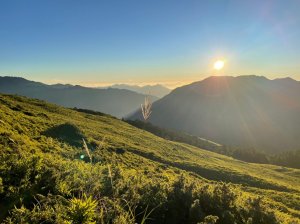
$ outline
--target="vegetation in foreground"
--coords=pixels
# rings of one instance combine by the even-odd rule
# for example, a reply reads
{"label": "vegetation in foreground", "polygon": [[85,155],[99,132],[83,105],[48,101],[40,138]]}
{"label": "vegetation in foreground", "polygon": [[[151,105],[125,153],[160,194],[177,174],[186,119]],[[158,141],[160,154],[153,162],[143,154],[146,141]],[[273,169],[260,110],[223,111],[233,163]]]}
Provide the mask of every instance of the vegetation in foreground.
{"label": "vegetation in foreground", "polygon": [[114,223],[118,224],[143,223],[189,223],[193,224],[232,223],[262,224],[275,223],[300,223],[300,170],[270,165],[251,164],[181,143],[167,141],[112,117],[87,111],[81,112],[60,107],[40,101],[16,96],[0,95],[0,219],[4,223]]}

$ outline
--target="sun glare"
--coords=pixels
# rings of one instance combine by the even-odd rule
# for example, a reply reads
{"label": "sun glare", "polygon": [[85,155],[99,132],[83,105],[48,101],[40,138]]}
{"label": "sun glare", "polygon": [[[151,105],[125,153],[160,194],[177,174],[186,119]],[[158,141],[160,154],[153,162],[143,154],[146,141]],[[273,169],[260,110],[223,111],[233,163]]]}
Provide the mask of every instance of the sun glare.
{"label": "sun glare", "polygon": [[223,60],[219,60],[215,62],[214,65],[214,69],[219,70],[220,70],[224,67],[224,63],[225,64]]}

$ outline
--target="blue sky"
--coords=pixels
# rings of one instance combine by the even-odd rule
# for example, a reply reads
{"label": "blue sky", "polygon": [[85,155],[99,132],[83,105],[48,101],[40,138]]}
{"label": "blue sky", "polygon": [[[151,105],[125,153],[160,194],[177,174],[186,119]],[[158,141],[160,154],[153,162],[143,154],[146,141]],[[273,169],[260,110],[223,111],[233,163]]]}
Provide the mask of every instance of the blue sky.
{"label": "blue sky", "polygon": [[[289,76],[300,80],[300,0],[272,1],[266,0],[262,1],[188,0],[157,0],[145,1],[141,0],[83,1],[71,0],[67,1],[61,0],[25,1],[3,0],[0,4],[0,75],[8,75],[21,76],[29,79],[52,83],[58,82],[88,85],[103,85],[113,83],[163,83],[170,86],[178,85],[202,79],[210,75],[247,75],[251,74],[264,75],[270,78]],[[224,69],[217,72],[213,70],[213,62],[218,59],[224,59],[226,63]]]}

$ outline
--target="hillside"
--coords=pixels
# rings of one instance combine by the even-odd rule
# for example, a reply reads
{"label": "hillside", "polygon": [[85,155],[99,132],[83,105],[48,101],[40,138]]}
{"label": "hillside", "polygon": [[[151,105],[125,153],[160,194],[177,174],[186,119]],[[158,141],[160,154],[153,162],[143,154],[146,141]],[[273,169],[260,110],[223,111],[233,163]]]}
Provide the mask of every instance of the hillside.
{"label": "hillside", "polygon": [[[176,89],[166,96],[153,104],[152,110],[152,114],[149,121],[154,124],[163,127],[182,131],[214,141],[224,145],[253,148],[273,153],[296,149],[300,148],[300,120],[299,116],[300,112],[300,82],[294,80],[289,78],[270,80],[264,77],[252,76],[240,76],[236,77],[224,76],[215,76]],[[141,112],[136,112],[130,119],[141,119]]]}
{"label": "hillside", "polygon": [[181,132],[177,132],[173,130],[164,129],[157,126],[155,126],[149,122],[146,122],[138,120],[133,121],[131,120],[123,120],[125,121],[131,125],[140,129],[145,130],[159,137],[161,137],[167,140],[179,142],[184,143],[198,147],[204,149],[215,152],[219,152],[219,151],[223,150],[223,146],[217,143],[195,136],[193,136],[189,134]]}
{"label": "hillside", "polygon": [[[300,170],[276,166],[247,163],[185,144],[168,141],[107,115],[91,111],[81,112],[61,107],[41,101],[18,96],[0,95],[0,219],[6,223],[92,223],[112,223],[119,224],[148,223],[163,224],[232,223],[250,223],[254,224],[279,223],[300,223]],[[84,149],[82,138],[86,141],[88,149]],[[92,158],[90,162],[89,153]]]}
{"label": "hillside", "polygon": [[[134,111],[135,109],[140,107],[140,105],[144,100],[145,95],[128,90],[122,89],[102,89],[88,88],[80,86],[64,85],[60,84],[52,85],[47,85],[42,83],[30,81],[22,78],[14,77],[0,77],[0,93],[16,94],[48,101],[60,105],[71,108],[75,107],[100,111],[120,118],[125,116]],[[152,97],[153,102],[158,98]]]}

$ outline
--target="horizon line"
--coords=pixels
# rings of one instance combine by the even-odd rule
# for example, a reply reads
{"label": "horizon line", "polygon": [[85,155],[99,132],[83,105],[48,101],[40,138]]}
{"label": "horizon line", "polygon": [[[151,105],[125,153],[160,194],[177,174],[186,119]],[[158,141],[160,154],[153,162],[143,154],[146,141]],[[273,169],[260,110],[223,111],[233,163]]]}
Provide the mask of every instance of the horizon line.
{"label": "horizon line", "polygon": [[250,74],[246,75],[209,75],[204,77],[200,79],[191,79],[183,81],[169,81],[147,82],[136,82],[132,81],[119,82],[121,81],[115,82],[94,82],[90,81],[90,82],[79,81],[71,82],[63,80],[58,79],[46,80],[42,80],[26,78],[25,76],[11,75],[6,75],[0,76],[1,77],[9,77],[22,78],[30,81],[39,82],[49,85],[55,85],[59,84],[66,85],[78,86],[93,88],[108,88],[113,86],[114,85],[125,85],[143,87],[148,85],[151,86],[160,85],[167,88],[171,89],[171,90],[181,86],[187,85],[196,82],[202,81],[210,77],[223,77],[227,76],[230,77],[251,76],[264,77],[270,80],[272,80],[288,78],[292,79],[296,81],[300,81],[290,76],[284,76],[273,78],[269,78],[268,76],[264,75],[259,75]]}

